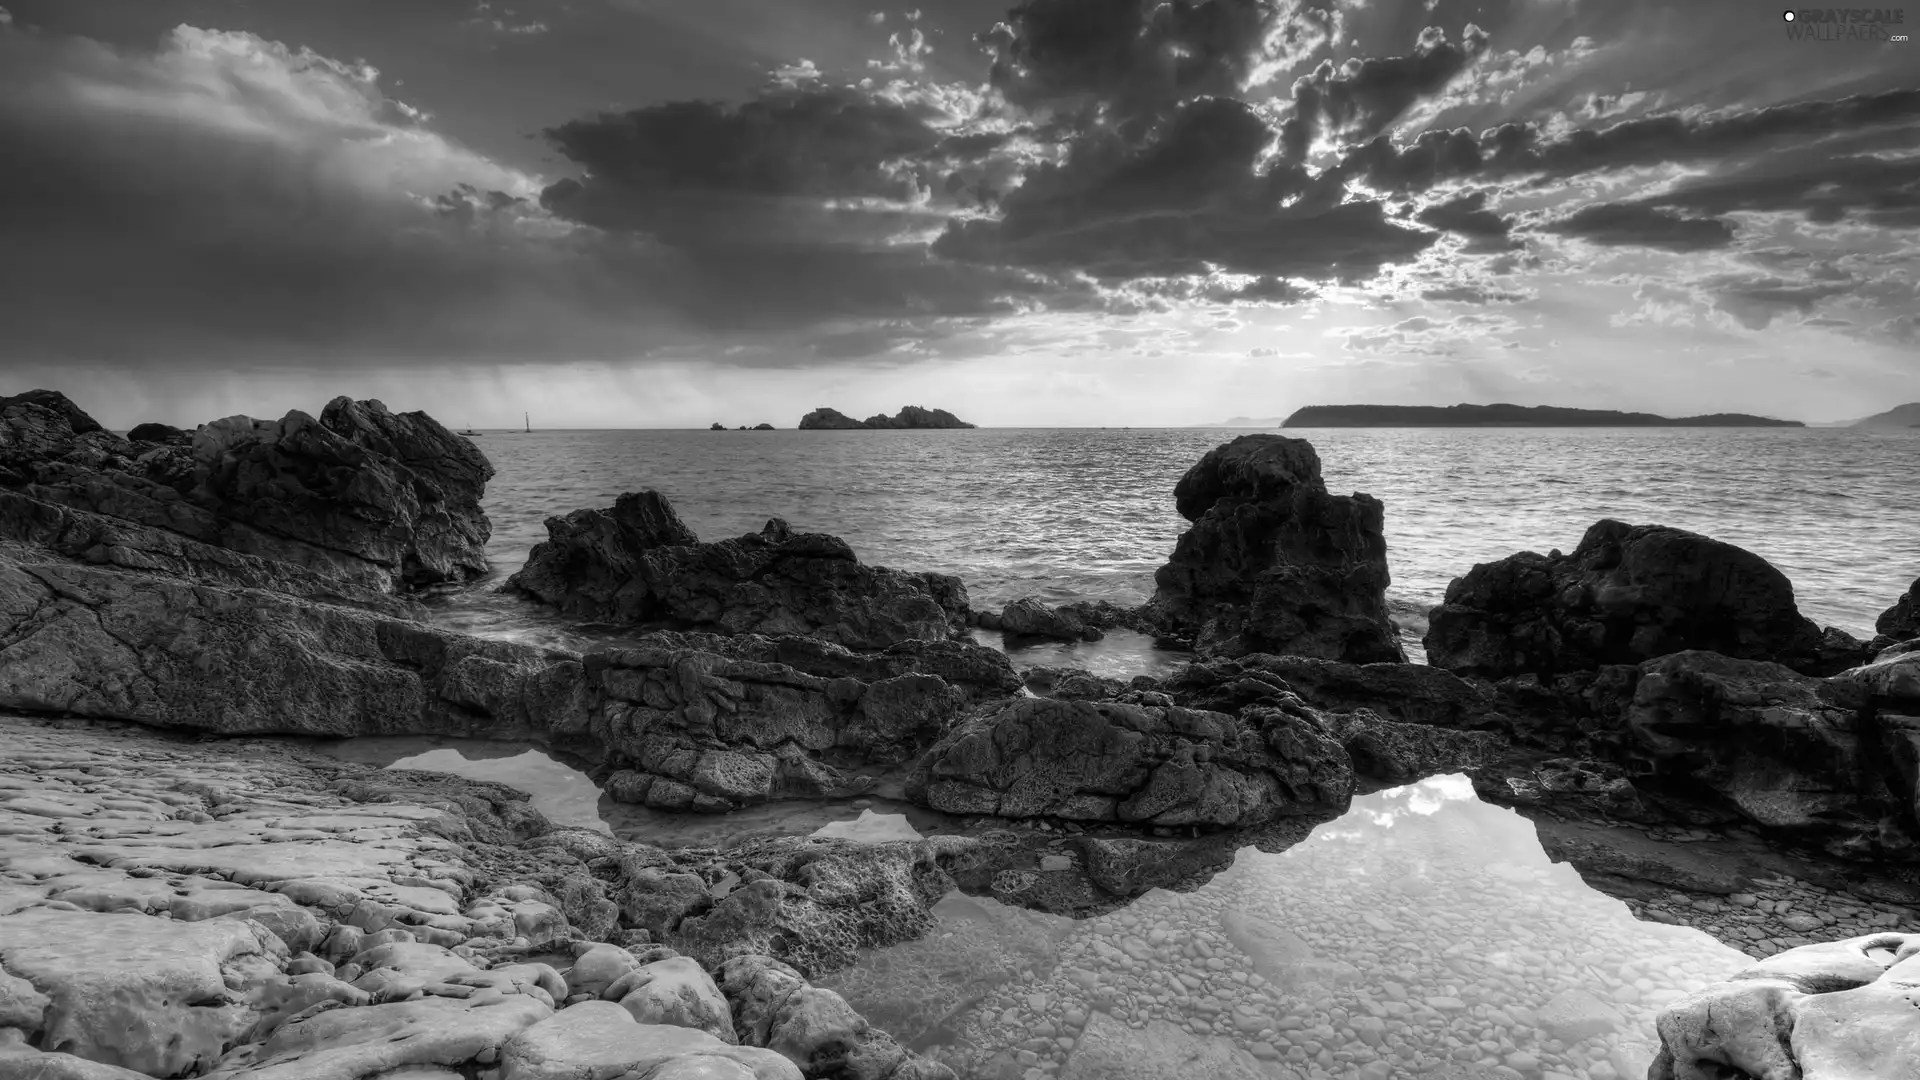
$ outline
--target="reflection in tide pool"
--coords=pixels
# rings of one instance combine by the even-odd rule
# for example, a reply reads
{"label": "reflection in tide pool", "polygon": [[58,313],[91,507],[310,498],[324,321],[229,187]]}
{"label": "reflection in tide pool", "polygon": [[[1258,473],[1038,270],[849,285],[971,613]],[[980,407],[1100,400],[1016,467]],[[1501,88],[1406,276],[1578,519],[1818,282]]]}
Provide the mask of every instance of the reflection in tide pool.
{"label": "reflection in tide pool", "polygon": [[355,738],[320,745],[320,750],[336,758],[390,768],[437,771],[472,779],[503,783],[530,794],[531,805],[554,824],[589,828],[609,834],[613,832],[600,814],[601,791],[585,774],[542,751],[518,742],[409,736]]}
{"label": "reflection in tide pool", "polygon": [[853,969],[824,980],[877,1025],[954,1067],[963,1078],[1097,1080],[1286,1078],[1604,1080],[1643,1077],[1657,1045],[1652,1019],[1667,1002],[1751,962],[1695,930],[1636,921],[1621,902],[1588,889],[1571,867],[1550,864],[1525,818],[1476,800],[1464,776],[1438,778],[1356,799],[1352,811],[1280,856],[1244,850],[1230,869],[1193,894],[1154,892],[1115,914],[1078,923],[962,896],[943,900],[933,936],[873,953]]}

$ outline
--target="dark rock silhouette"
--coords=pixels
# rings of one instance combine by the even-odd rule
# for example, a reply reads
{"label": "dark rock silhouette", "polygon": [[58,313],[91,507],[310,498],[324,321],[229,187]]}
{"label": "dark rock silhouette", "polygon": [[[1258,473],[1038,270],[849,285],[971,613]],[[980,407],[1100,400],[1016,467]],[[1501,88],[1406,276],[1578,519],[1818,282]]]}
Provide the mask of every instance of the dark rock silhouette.
{"label": "dark rock silhouette", "polygon": [[774,426],[768,423],[760,423],[762,424],[755,425],[752,430],[761,431],[768,431],[775,430]]}
{"label": "dark rock silhouette", "polygon": [[1604,427],[1805,427],[1802,422],[1734,413],[1720,413],[1674,418],[1645,413],[1549,406],[1521,406],[1503,403],[1486,405],[1463,404],[1446,406],[1360,405],[1308,406],[1296,411],[1280,425],[1287,428],[1320,427],[1475,427],[1479,426]]}
{"label": "dark rock silhouette", "polygon": [[1169,632],[1192,639],[1197,652],[1227,656],[1258,652],[1282,653],[1361,663],[1405,660],[1384,605],[1388,582],[1382,503],[1368,495],[1329,495],[1321,479],[1319,459],[1308,442],[1277,435],[1245,435],[1207,453],[1175,486],[1176,507],[1193,525],[1178,541],[1168,563],[1158,570],[1152,607]]}
{"label": "dark rock silhouette", "polygon": [[710,425],[709,431],[723,431],[728,430],[724,425],[717,422],[715,422]]}
{"label": "dark rock silhouette", "polygon": [[1603,520],[1591,527],[1570,555],[1525,552],[1476,567],[1450,584],[1443,604],[1431,610],[1425,642],[1430,663],[1459,673],[1494,678],[1530,673],[1545,675],[1641,661],[1682,650],[1709,650],[1740,659],[1771,660],[1810,674],[1832,674],[1864,660],[1864,646],[1837,630],[1824,631],[1799,613],[1789,579],[1763,559],[1744,549],[1679,529]]}
{"label": "dark rock silhouette", "polygon": [[949,639],[962,634],[970,618],[964,584],[949,575],[908,572],[860,564],[846,543],[830,535],[793,533],[784,521],[772,518],[761,532],[715,543],[701,543],[656,491],[624,494],[611,509],[578,511],[548,520],[549,540],[535,547],[526,565],[508,584],[578,619],[735,633],[802,634],[854,648],[880,649],[900,641]]}
{"label": "dark rock silhouette", "polygon": [[1920,637],[1920,578],[1917,578],[1895,604],[1880,615],[1875,624],[1876,633],[1893,641],[1902,641]]}
{"label": "dark rock silhouette", "polygon": [[137,425],[128,432],[127,438],[133,442],[164,443],[183,443],[191,441],[192,433],[170,425],[149,422]]}
{"label": "dark rock silhouette", "polygon": [[289,563],[354,586],[386,590],[468,579],[488,571],[484,550],[491,527],[479,503],[493,468],[477,448],[422,413],[393,414],[378,402],[335,398],[317,418],[296,410],[277,422],[235,416],[200,426],[189,442],[137,443],[110,434],[56,392],[35,391],[0,404],[0,484],[39,500],[176,533],[201,543]]}
{"label": "dark rock silhouette", "polygon": [[816,409],[802,418],[798,426],[802,429],[967,429],[976,427],[941,409],[930,409],[909,405],[893,416],[878,414],[863,421],[856,420],[833,409],[824,407]]}

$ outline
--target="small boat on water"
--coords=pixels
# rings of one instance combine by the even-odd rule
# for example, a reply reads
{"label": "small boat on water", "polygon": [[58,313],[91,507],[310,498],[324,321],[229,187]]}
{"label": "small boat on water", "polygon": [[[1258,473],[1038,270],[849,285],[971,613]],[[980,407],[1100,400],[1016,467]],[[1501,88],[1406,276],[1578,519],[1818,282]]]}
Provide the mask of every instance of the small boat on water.
{"label": "small boat on water", "polygon": [[469,428],[458,431],[457,434],[466,437],[481,437],[484,433]]}

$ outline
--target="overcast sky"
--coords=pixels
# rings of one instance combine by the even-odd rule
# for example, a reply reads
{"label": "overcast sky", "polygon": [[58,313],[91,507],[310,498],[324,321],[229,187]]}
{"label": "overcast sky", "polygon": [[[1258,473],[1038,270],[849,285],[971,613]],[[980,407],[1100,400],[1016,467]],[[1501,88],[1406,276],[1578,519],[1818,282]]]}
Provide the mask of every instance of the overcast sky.
{"label": "overcast sky", "polygon": [[111,426],[317,409],[339,392],[429,411],[453,425],[621,426],[790,425],[815,404],[862,416],[922,403],[989,425],[1183,425],[1333,402],[1517,402],[1839,420],[1920,398],[1920,45],[1874,38],[1920,30],[1920,2],[1905,7],[1906,24],[1800,42],[1769,0],[1032,0],[927,0],[914,8],[818,0],[0,0],[0,393],[60,388]]}

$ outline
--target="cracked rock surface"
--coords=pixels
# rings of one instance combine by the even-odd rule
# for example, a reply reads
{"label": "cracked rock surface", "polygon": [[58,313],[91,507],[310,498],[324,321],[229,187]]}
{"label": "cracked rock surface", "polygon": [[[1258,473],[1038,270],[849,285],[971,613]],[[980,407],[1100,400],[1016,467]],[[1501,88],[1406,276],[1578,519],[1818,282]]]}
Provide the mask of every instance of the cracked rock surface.
{"label": "cracked rock surface", "polygon": [[[871,923],[876,875],[835,866],[839,843],[803,844],[802,868],[778,865],[779,843],[739,856],[724,873],[757,875],[758,910],[714,898],[705,882],[722,871],[580,830],[556,830],[507,786],[334,762],[284,744],[254,740],[192,743],[126,727],[0,718],[0,1011],[0,1076],[117,1080],[203,1076],[232,1080],[370,1080],[374,1077],[464,1075],[498,1067],[504,1076],[690,1076],[864,1080],[951,1077],[869,1027],[831,991],[811,988],[799,970],[761,954],[753,963],[784,973],[781,992],[762,991],[748,1010],[776,1006],[772,1024],[753,1011],[756,1040],[733,1035],[745,999],[709,974],[811,917],[815,937],[838,924],[850,947],[887,938]],[[647,943],[648,931],[618,925],[653,892],[644,865],[693,880],[698,900],[655,926],[692,952]],[[835,886],[867,914],[833,920]],[[806,882],[799,901],[783,879],[749,861]]]}

